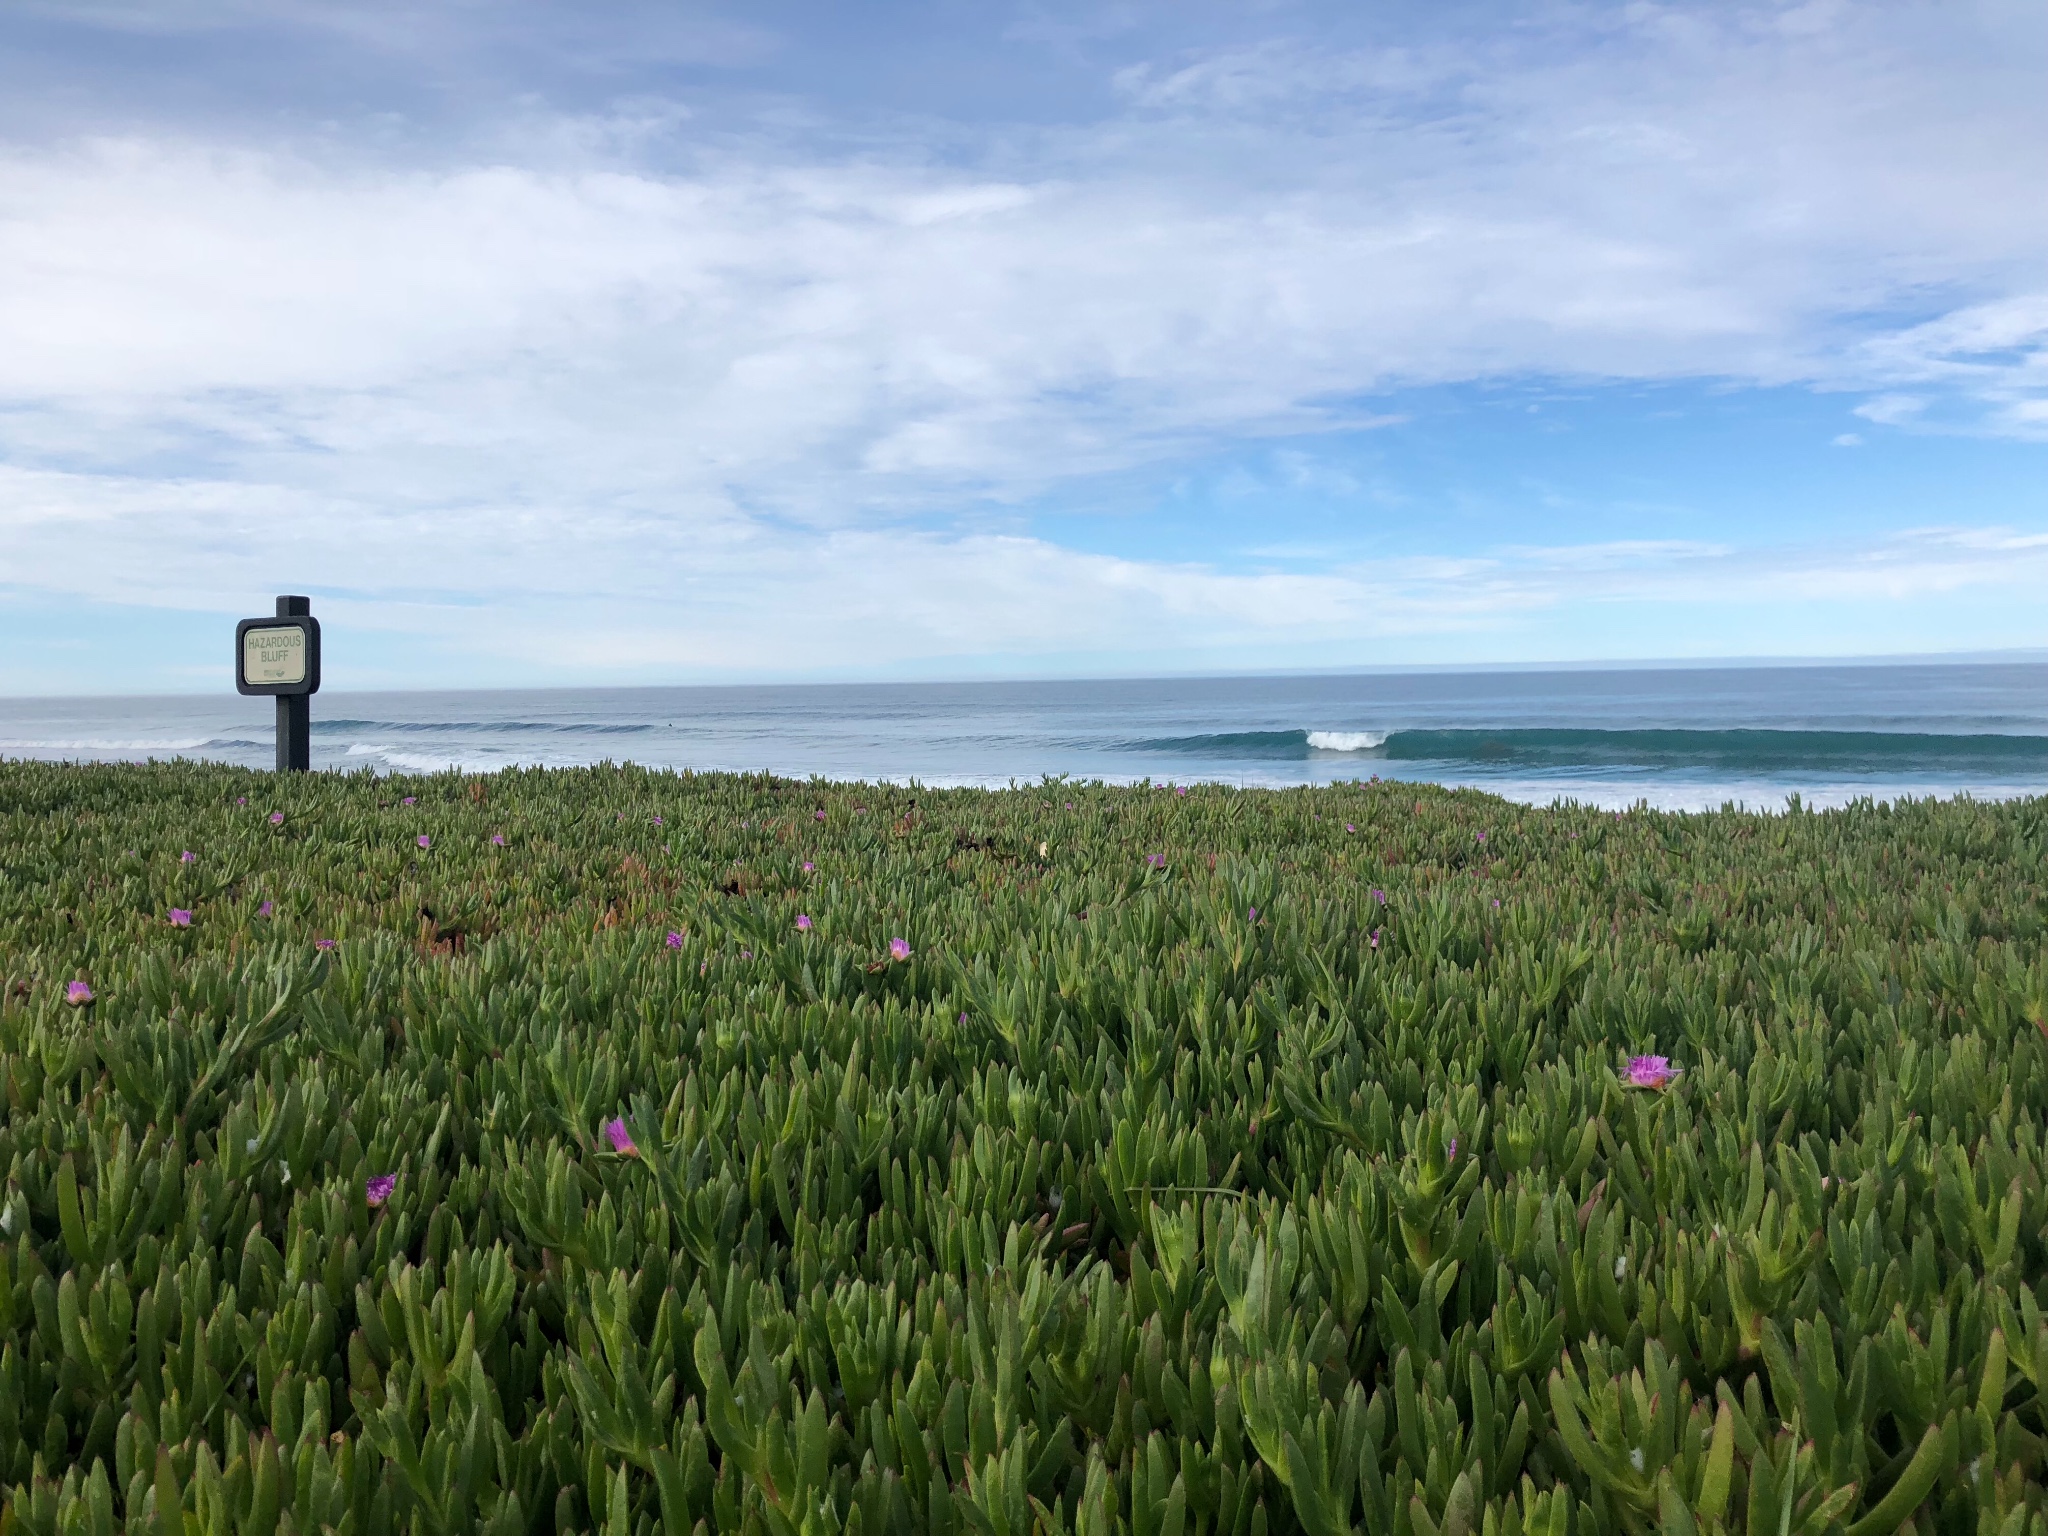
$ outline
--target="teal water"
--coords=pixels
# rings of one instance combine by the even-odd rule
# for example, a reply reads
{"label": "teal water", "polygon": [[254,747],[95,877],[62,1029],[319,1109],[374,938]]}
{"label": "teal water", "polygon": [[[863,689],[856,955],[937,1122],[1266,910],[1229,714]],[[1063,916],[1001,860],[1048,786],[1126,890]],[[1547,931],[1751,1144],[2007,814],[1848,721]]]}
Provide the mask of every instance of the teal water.
{"label": "teal water", "polygon": [[[1933,795],[2009,796],[2048,793],[2048,663],[1467,672],[1044,682],[324,694],[313,700],[315,767],[400,772],[624,761],[677,769],[766,770],[797,777],[989,784],[1045,777],[1283,785],[1377,776],[1482,787],[1523,800],[1700,808],[1731,801],[1758,806]],[[272,755],[269,702],[230,695],[188,698],[0,700],[0,756],[88,759],[194,756],[267,767]]]}

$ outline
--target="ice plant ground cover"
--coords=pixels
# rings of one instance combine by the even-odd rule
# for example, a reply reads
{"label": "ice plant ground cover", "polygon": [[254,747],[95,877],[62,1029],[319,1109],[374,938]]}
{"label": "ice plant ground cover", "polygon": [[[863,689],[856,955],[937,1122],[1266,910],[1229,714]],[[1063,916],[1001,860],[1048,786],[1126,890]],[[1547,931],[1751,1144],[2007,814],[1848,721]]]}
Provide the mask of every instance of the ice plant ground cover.
{"label": "ice plant ground cover", "polygon": [[1287,1533],[2044,1533],[2048,1385],[2048,801],[1686,816],[1533,809],[1403,784],[1260,792],[1057,786],[911,792],[617,770],[409,779],[271,777],[215,767],[0,766],[0,1522],[7,1536],[743,1532],[1283,1536]]}

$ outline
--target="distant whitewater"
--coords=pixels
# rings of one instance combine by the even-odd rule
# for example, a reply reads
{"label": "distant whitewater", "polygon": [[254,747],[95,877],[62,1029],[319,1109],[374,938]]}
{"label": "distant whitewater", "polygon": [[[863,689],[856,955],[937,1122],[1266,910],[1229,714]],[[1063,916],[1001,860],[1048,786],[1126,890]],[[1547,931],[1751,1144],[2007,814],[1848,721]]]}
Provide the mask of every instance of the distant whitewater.
{"label": "distant whitewater", "polygon": [[[995,785],[1052,778],[1286,786],[1374,776],[1478,787],[1523,800],[1697,808],[1732,802],[1756,806],[1961,794],[1996,797],[2048,794],[2048,665],[2015,664],[1476,673],[1010,683],[324,694],[313,701],[314,764],[323,769],[400,773],[625,762],[679,770],[773,771],[787,776]],[[267,768],[273,755],[269,707],[226,691],[203,698],[0,700],[0,755],[100,760],[192,756]]]}

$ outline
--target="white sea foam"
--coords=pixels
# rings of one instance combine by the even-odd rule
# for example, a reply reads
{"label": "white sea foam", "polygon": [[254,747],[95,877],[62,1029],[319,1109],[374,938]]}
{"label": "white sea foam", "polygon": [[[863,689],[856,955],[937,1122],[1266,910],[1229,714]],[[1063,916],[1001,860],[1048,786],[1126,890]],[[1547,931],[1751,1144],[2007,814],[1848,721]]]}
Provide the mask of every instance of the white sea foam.
{"label": "white sea foam", "polygon": [[1383,746],[1389,733],[1384,731],[1313,731],[1306,732],[1306,744],[1313,750],[1348,753],[1371,751]]}

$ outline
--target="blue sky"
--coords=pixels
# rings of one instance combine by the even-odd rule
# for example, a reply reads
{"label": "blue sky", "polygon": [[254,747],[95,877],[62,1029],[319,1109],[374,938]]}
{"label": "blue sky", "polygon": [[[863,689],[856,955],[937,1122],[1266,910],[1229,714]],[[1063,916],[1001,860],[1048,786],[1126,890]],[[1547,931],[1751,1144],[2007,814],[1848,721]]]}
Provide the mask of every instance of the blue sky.
{"label": "blue sky", "polygon": [[1681,657],[1912,654],[2048,647],[2048,213],[2035,146],[2048,141],[2048,14],[2038,4],[980,5],[96,4],[15,5],[0,39],[0,693],[223,687],[233,620],[288,589],[316,597],[334,686],[1043,675]]}

